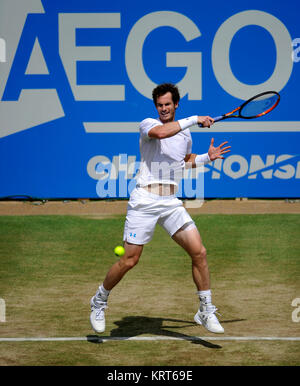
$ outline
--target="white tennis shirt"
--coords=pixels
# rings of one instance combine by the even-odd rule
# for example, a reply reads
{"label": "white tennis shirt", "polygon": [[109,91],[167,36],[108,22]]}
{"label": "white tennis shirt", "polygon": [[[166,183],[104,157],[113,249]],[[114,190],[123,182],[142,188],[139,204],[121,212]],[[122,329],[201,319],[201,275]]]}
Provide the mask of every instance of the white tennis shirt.
{"label": "white tennis shirt", "polygon": [[137,185],[141,186],[145,186],[152,183],[172,184],[178,186],[183,176],[183,172],[185,165],[184,159],[186,155],[191,153],[192,145],[192,140],[189,128],[174,135],[174,136],[162,139],[152,138],[148,137],[148,132],[154,127],[163,123],[158,119],[146,118],[139,124],[140,136],[140,140],[139,140],[141,159],[139,172],[137,176]]}

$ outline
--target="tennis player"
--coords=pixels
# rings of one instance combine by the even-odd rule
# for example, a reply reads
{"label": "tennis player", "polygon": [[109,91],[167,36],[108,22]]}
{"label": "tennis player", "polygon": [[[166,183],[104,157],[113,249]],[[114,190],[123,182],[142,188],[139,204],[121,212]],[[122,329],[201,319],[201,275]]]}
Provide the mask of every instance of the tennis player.
{"label": "tennis player", "polygon": [[175,121],[175,112],[178,107],[180,99],[178,88],[174,84],[164,83],[156,87],[153,91],[153,98],[158,114],[157,119],[147,118],[140,123],[140,141],[141,165],[137,181],[136,187],[132,192],[129,199],[123,237],[125,253],[108,271],[104,280],[90,301],[91,308],[90,321],[93,328],[98,334],[105,331],[105,311],[110,291],[117,285],[126,273],[138,263],[143,250],[143,246],[151,240],[157,223],[165,229],[176,243],[180,245],[190,256],[192,261],[192,277],[197,289],[200,302],[198,310],[194,317],[195,322],[203,326],[211,332],[220,333],[225,332],[216,316],[217,309],[212,303],[212,299],[209,270],[206,255],[206,250],[202,242],[200,234],[192,218],[183,206],[182,201],[176,197],[176,191],[185,167],[195,167],[199,164],[205,164],[220,158],[229,151],[230,146],[225,147],[226,142],[215,148],[213,138],[207,153],[198,155],[191,152],[192,142],[189,128],[194,125],[200,124],[204,127],[210,127],[214,122],[210,116],[193,116]]}

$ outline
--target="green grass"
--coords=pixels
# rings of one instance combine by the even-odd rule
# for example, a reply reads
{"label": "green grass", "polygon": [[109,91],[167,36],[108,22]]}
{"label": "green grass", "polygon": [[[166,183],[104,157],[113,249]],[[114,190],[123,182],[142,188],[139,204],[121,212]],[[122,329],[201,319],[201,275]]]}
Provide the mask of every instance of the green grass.
{"label": "green grass", "polygon": [[[94,334],[89,325],[89,301],[109,268],[118,259],[113,254],[113,248],[122,242],[124,217],[112,218],[99,220],[73,216],[2,216],[0,222],[0,297],[6,301],[6,323],[0,323],[0,337],[32,337],[85,336]],[[291,320],[293,298],[300,297],[300,215],[201,215],[194,218],[208,252],[214,302],[222,314],[221,320],[227,336],[300,336],[299,325]],[[105,336],[163,335],[174,336],[206,336],[213,335],[193,323],[193,316],[199,305],[192,280],[190,258],[161,228],[157,227],[152,242],[146,245],[139,264],[127,274],[110,295]],[[86,342],[44,342],[12,343],[0,342],[0,365],[211,365],[300,365],[299,342],[226,342],[211,344],[197,344],[186,341],[142,342],[122,341],[97,344]]]}

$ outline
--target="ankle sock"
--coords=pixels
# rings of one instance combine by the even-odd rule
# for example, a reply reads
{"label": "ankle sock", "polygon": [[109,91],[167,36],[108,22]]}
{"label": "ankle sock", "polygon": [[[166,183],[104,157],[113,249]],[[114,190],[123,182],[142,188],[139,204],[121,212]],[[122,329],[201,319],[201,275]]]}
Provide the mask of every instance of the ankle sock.
{"label": "ankle sock", "polygon": [[211,290],[206,290],[202,291],[198,291],[197,293],[199,297],[200,303],[200,307],[204,307],[206,309],[210,308],[212,306],[211,299]]}
{"label": "ankle sock", "polygon": [[110,291],[105,289],[102,283],[101,287],[100,285],[96,294],[96,296],[100,298],[102,300],[106,302],[108,298]]}

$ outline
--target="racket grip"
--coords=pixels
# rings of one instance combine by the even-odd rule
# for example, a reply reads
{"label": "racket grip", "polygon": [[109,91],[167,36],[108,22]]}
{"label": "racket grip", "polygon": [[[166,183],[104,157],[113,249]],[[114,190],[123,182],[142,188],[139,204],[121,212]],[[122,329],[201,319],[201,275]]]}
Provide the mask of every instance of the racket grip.
{"label": "racket grip", "polygon": [[213,118],[215,123],[216,122],[217,122],[223,119],[223,116],[218,116]]}
{"label": "racket grip", "polygon": [[[216,122],[217,122],[223,119],[223,116],[218,116],[213,118],[215,123]],[[203,127],[203,125],[202,124],[198,124],[199,127]]]}

